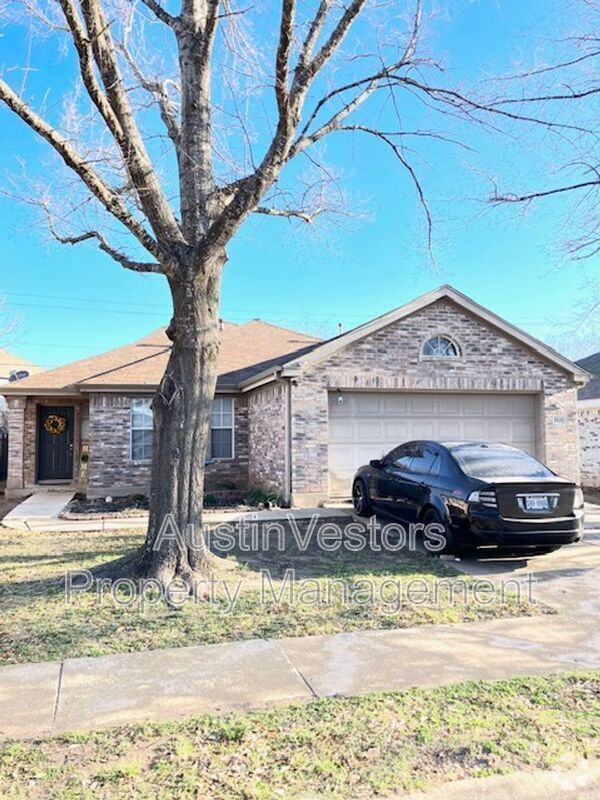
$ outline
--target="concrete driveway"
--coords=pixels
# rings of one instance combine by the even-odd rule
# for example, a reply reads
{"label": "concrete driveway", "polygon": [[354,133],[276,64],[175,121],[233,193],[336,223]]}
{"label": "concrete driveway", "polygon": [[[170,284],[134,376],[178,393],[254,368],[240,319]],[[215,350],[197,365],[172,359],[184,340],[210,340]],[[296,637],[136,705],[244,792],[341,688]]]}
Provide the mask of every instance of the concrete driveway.
{"label": "concrete driveway", "polygon": [[578,625],[589,625],[596,635],[600,628],[600,506],[589,504],[586,508],[585,534],[582,541],[577,544],[565,546],[553,553],[529,558],[479,559],[466,558],[459,561],[452,560],[452,565],[458,570],[473,576],[484,577],[496,582],[513,579],[525,582],[531,574],[535,578],[534,593],[536,598],[554,607],[559,613],[576,619]]}

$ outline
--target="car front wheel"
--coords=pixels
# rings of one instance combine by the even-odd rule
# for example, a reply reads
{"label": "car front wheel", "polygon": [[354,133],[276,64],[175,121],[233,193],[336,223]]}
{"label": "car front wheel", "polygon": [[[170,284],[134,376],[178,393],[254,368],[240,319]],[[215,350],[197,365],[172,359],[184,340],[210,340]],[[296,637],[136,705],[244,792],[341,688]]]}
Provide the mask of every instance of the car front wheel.
{"label": "car front wheel", "polygon": [[352,494],[354,509],[359,516],[368,516],[372,510],[370,499],[365,485],[363,481],[359,479],[356,479],[353,485]]}

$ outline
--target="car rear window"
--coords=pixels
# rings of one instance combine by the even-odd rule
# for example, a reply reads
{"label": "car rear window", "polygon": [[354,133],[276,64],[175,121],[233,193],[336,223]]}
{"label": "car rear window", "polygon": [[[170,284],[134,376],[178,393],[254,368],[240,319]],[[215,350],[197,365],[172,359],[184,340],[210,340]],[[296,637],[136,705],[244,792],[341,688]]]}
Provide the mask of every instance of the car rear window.
{"label": "car rear window", "polygon": [[554,474],[547,467],[525,452],[511,449],[471,448],[462,447],[452,450],[452,454],[464,472],[469,476],[482,479],[515,477],[520,478],[541,478],[550,477]]}

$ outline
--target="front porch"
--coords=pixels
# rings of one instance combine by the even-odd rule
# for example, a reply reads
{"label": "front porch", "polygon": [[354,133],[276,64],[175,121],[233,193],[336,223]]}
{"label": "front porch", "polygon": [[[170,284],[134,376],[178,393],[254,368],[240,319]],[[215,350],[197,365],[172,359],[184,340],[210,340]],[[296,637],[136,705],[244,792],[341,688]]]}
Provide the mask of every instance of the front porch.
{"label": "front porch", "polygon": [[25,496],[35,491],[52,492],[85,492],[87,487],[89,459],[89,404],[87,398],[73,397],[12,396],[7,399],[9,427],[6,497]]}

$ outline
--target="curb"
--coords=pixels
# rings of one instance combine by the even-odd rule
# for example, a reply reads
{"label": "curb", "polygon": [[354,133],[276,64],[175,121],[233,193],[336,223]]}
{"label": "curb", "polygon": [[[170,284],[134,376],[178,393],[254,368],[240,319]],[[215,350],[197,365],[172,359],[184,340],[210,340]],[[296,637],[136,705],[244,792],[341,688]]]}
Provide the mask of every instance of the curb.
{"label": "curb", "polygon": [[581,760],[576,767],[566,771],[554,770],[542,770],[531,772],[520,771],[507,775],[494,776],[487,778],[471,778],[444,784],[428,792],[419,792],[406,795],[396,795],[395,800],[480,800],[485,797],[485,800],[555,800],[559,798],[563,800],[592,800],[600,795],[600,760]]}

